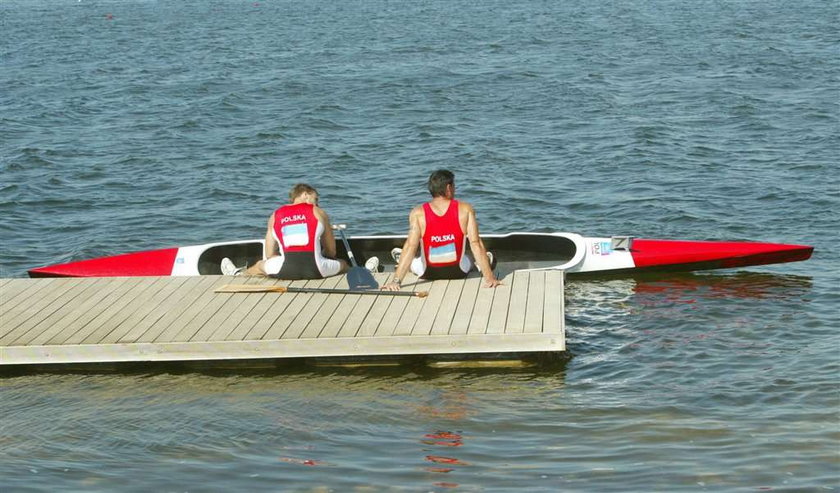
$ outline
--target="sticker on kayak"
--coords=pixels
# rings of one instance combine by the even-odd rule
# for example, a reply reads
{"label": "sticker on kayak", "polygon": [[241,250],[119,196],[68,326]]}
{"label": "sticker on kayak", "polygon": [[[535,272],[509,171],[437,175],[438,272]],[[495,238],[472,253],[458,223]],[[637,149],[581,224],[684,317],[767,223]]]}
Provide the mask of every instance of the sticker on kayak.
{"label": "sticker on kayak", "polygon": [[604,242],[592,242],[592,253],[595,255],[610,255],[612,252],[611,244],[608,240]]}
{"label": "sticker on kayak", "polygon": [[300,223],[298,224],[286,225],[281,228],[281,232],[283,237],[283,242],[285,246],[306,246],[309,242],[309,237],[306,223]]}
{"label": "sticker on kayak", "polygon": [[448,243],[438,247],[430,247],[429,252],[429,262],[437,264],[455,262],[457,258],[455,243]]}

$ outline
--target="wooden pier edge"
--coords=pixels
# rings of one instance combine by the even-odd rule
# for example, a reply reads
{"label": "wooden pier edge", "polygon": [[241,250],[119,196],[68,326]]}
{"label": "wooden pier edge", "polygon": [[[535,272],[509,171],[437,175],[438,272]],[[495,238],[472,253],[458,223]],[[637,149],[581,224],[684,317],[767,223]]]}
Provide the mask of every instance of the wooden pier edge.
{"label": "wooden pier edge", "polygon": [[[505,285],[494,289],[479,287],[480,278],[474,275],[465,280],[415,281],[413,290],[429,289],[429,298],[362,297],[350,294],[213,294],[213,287],[235,280],[224,276],[181,278],[16,279],[0,284],[0,368],[51,365],[202,362],[384,357],[515,355],[565,352],[564,271],[519,271],[504,277]],[[289,282],[252,278],[246,281],[253,284]],[[321,286],[321,281],[297,281],[291,285]],[[341,285],[341,277],[322,281],[328,287]],[[383,282],[388,274],[377,274]]]}
{"label": "wooden pier edge", "polygon": [[[454,353],[495,353],[514,352],[519,353],[565,351],[564,339],[558,334],[495,334],[478,336],[431,336],[420,338],[413,336],[392,336],[384,338],[366,337],[327,340],[311,339],[195,342],[177,343],[144,343],[49,346],[21,346],[0,348],[0,365],[42,364],[46,363],[135,362],[216,360],[239,359],[375,356],[420,355]],[[346,342],[342,347],[337,347],[335,342]]]}

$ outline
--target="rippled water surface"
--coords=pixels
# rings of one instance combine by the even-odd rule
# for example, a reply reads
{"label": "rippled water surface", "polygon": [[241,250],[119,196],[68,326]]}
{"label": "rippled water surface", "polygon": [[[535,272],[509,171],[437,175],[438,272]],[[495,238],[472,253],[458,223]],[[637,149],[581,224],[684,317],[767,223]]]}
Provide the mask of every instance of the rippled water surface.
{"label": "rippled water surface", "polygon": [[0,14],[0,276],[20,277],[32,266],[145,249],[262,236],[265,218],[297,180],[310,182],[322,191],[322,207],[357,234],[403,232],[409,207],[424,201],[423,181],[431,169],[447,166],[457,173],[459,195],[476,206],[483,232],[568,230],[586,235],[629,234],[663,238],[772,241],[815,245],[815,256],[807,262],[698,274],[570,281],[567,290],[569,362],[556,368],[484,371],[407,368],[364,370],[299,368],[273,373],[13,374],[0,379],[0,489],[4,491],[278,491],[347,490],[730,491],[840,490],[840,372],[838,231],[840,130],[840,42],[837,1],[459,1],[305,1],[3,0]]}

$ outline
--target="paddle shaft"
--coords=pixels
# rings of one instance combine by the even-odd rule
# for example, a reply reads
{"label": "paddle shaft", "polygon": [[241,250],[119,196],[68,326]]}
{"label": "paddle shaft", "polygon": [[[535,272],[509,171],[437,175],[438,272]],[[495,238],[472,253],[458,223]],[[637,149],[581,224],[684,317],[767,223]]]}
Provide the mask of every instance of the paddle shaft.
{"label": "paddle shaft", "polygon": [[351,262],[351,266],[347,273],[347,280],[350,290],[374,290],[379,288],[379,284],[374,277],[372,272],[365,267],[358,266],[345,234],[344,230],[346,226],[342,224],[333,226],[333,228],[338,230],[340,234],[348,256]]}
{"label": "paddle shaft", "polygon": [[358,267],[358,266],[353,253],[351,249],[344,233],[344,227],[336,228],[339,232],[349,258],[353,267]]}
{"label": "paddle shaft", "polygon": [[390,291],[368,290],[352,290],[324,288],[305,288],[281,286],[239,285],[226,285],[213,290],[217,293],[266,293],[270,292],[283,293],[316,293],[339,294],[377,295],[390,296],[405,296],[418,297],[422,298],[428,295],[428,291],[407,292],[409,291]]}

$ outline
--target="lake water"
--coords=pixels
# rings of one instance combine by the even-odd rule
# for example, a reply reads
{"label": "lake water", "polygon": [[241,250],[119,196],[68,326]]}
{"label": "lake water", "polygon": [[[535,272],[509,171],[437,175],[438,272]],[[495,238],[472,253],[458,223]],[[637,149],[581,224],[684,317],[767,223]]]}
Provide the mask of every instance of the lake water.
{"label": "lake water", "polygon": [[0,378],[0,491],[505,491],[816,491],[840,489],[840,263],[837,255],[840,135],[840,6],[833,0],[591,2],[422,0],[306,1],[2,0],[0,9],[0,276],[21,278],[29,267],[143,249],[261,237],[266,218],[296,181],[318,186],[324,208],[353,234],[402,233],[411,207],[425,200],[424,180],[438,166],[456,171],[459,196],[475,205],[482,231],[572,231],[588,236],[622,234],[653,238],[766,241],[815,245],[814,257],[806,262],[729,271],[624,279],[569,280],[567,291],[569,362],[556,368],[484,371],[419,368],[363,370],[301,368],[273,373],[34,374]]}

